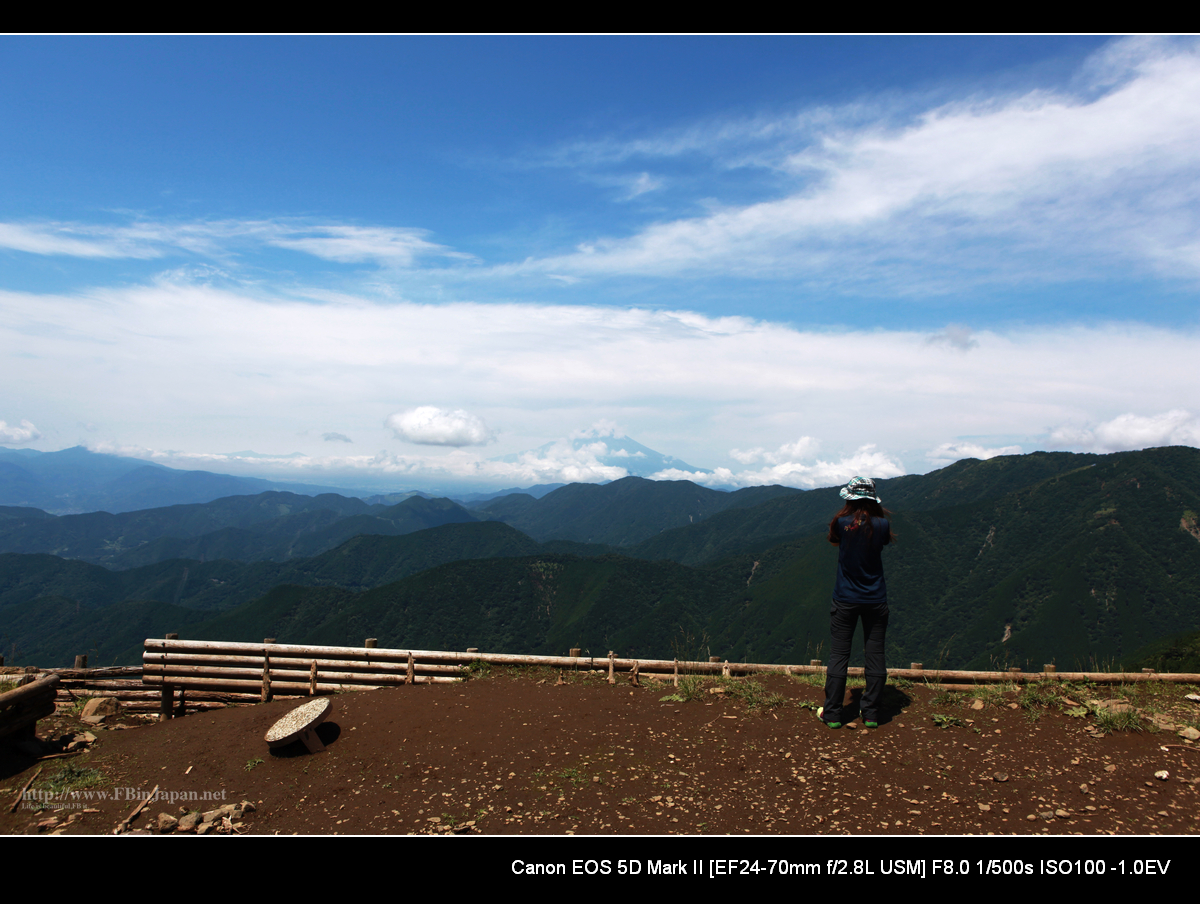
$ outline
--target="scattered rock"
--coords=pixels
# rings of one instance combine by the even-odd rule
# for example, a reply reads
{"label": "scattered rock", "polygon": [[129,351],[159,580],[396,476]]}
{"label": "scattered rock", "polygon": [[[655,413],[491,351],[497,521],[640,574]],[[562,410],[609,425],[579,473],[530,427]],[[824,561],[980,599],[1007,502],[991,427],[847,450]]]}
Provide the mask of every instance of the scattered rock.
{"label": "scattered rock", "polygon": [[1166,770],[1159,770],[1154,773],[1154,777],[1159,780],[1164,781],[1169,780],[1169,772]]}
{"label": "scattered rock", "polygon": [[1200,740],[1200,731],[1189,726],[1184,728],[1178,732],[1179,736],[1192,741]]}
{"label": "scattered rock", "polygon": [[1009,779],[1009,775],[1004,772],[998,771],[993,774],[993,780],[997,782],[1007,782]]}
{"label": "scattered rock", "polygon": [[174,831],[179,824],[179,820],[172,815],[166,812],[159,812],[157,819],[157,827],[159,831],[164,833]]}
{"label": "scattered rock", "polygon": [[185,815],[178,820],[177,829],[182,832],[188,832],[195,831],[201,823],[201,814],[198,812],[192,812]]}
{"label": "scattered rock", "polygon": [[984,702],[980,699],[976,698],[972,703],[970,708],[977,711],[984,709]]}
{"label": "scattered rock", "polygon": [[82,709],[80,716],[80,720],[92,724],[100,724],[110,716],[117,715],[120,711],[120,705],[115,697],[98,697],[89,699]]}
{"label": "scattered rock", "polygon": [[1088,701],[1088,705],[1098,709],[1113,713],[1129,712],[1134,710],[1134,707],[1126,700],[1119,698],[1105,700],[1094,700]]}
{"label": "scattered rock", "polygon": [[1150,715],[1150,719],[1153,725],[1158,729],[1163,731],[1176,732],[1183,727],[1161,714],[1154,713]]}

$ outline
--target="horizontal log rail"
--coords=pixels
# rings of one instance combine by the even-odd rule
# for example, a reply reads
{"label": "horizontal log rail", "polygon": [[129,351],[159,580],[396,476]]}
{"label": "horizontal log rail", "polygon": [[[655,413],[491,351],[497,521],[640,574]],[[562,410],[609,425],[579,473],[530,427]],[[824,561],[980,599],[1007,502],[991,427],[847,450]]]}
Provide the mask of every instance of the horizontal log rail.
{"label": "horizontal log rail", "polygon": [[[89,669],[3,669],[0,680],[27,682],[53,675],[58,707],[70,706],[90,697],[116,697],[127,710],[147,712],[157,709],[164,718],[177,712],[251,703],[274,697],[302,697],[381,687],[456,681],[470,674],[467,667],[480,662],[495,666],[542,667],[607,674],[609,682],[644,679],[677,683],[685,676],[731,677],[773,673],[792,675],[825,675],[825,666],[817,660],[801,665],[641,659],[586,655],[556,656],[377,648],[369,644],[361,647],[181,640],[172,637],[145,640],[142,666]],[[914,662],[910,668],[889,669],[889,678],[925,683],[949,690],[970,690],[984,684],[1023,684],[1047,681],[1071,681],[1112,684],[1158,681],[1200,684],[1200,674],[1141,672],[1066,672],[1049,665],[1042,671],[1003,670],[981,671],[926,669]],[[863,668],[850,668],[850,677],[862,677]]]}

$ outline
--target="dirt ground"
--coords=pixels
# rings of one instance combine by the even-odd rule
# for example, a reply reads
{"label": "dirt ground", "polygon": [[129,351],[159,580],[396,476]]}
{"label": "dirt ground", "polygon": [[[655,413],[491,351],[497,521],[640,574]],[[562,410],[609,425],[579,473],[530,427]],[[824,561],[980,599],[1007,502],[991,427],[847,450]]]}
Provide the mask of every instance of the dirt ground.
{"label": "dirt ground", "polygon": [[[1141,730],[1099,731],[1082,698],[1116,698],[1118,689],[1072,686],[1041,695],[1011,689],[956,695],[919,685],[888,684],[889,715],[876,731],[856,726],[833,731],[815,718],[821,688],[783,675],[748,682],[694,682],[687,687],[609,685],[602,675],[499,669],[462,683],[426,685],[339,694],[319,734],[327,749],[312,755],[301,744],[270,751],[263,739],[268,727],[301,701],[288,700],[193,714],[157,724],[124,717],[128,730],[89,727],[98,740],[78,756],[41,760],[11,752],[0,757],[0,832],[7,834],[109,834],[151,789],[176,797],[153,801],[129,827],[157,832],[158,813],[182,814],[248,800],[255,810],[232,820],[227,832],[257,835],[481,834],[486,835],[1119,835],[1200,834],[1200,746],[1141,720]],[[1156,711],[1197,725],[1200,706],[1183,698],[1197,688],[1158,684],[1124,692],[1143,715]],[[59,782],[56,800],[10,806],[39,765],[35,791]],[[86,729],[66,713],[41,721],[38,735],[46,740]]]}

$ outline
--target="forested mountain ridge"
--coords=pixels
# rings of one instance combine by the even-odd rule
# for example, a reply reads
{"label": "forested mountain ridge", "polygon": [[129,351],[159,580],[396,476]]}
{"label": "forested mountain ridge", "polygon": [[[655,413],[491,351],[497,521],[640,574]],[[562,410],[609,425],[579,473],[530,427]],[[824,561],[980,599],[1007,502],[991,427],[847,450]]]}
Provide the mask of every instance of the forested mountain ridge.
{"label": "forested mountain ridge", "polygon": [[[388,646],[480,648],[513,652],[560,652],[568,646],[646,656],[713,654],[743,660],[801,662],[828,656],[828,611],[837,551],[824,538],[829,518],[841,504],[836,487],[799,493],[766,493],[766,502],[716,512],[700,522],[660,532],[613,555],[563,540],[542,544],[498,522],[449,524],[401,537],[360,536],[316,557],[297,557],[284,563],[168,562],[120,573],[128,583],[114,589],[103,575],[51,557],[0,556],[0,644],[27,643],[54,612],[58,632],[78,647],[85,639],[70,624],[112,625],[102,610],[125,605],[124,621],[141,628],[154,613],[174,613],[190,636],[357,644],[367,635]],[[1200,627],[1200,450],[1176,447],[1100,456],[1047,453],[959,463],[932,473],[878,482],[900,540],[884,553],[892,615],[887,652],[893,665],[919,659],[929,666],[1059,665],[1063,669],[1128,659],[1146,646]],[[687,486],[661,488],[639,479],[610,491],[615,499],[649,491],[697,495]],[[587,490],[598,524],[607,486]],[[120,629],[128,649],[139,640]]]}

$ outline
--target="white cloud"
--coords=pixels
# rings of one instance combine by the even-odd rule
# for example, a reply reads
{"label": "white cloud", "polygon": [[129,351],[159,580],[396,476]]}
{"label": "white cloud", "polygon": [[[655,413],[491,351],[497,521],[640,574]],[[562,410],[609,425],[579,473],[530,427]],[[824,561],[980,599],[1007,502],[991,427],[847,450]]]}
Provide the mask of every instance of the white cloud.
{"label": "white cloud", "polygon": [[425,231],[388,228],[321,225],[307,229],[279,226],[267,240],[268,244],[300,251],[322,258],[341,262],[354,263],[371,261],[396,266],[411,266],[419,257],[435,255],[469,259],[469,255],[453,252],[445,247],[425,240]]}
{"label": "white cloud", "polygon": [[150,258],[159,256],[161,252],[139,240],[130,231],[78,224],[50,223],[25,224],[19,223],[0,223],[0,247],[41,255],[62,255],[87,258]]}
{"label": "white cloud", "polygon": [[816,453],[820,444],[816,439],[810,436],[803,436],[795,442],[781,445],[773,453],[761,448],[744,451],[736,449],[730,450],[730,456],[743,464],[750,464],[760,460],[773,465],[785,464],[798,459],[810,457]]}
{"label": "white cloud", "polygon": [[[301,451],[314,469],[331,447],[310,425],[326,423],[374,449],[394,440],[381,426],[395,407],[397,386],[410,398],[461,400],[465,416],[447,410],[406,434],[426,441],[476,444],[492,438],[488,424],[505,424],[501,455],[539,446],[571,423],[594,424],[582,439],[602,443],[623,435],[696,466],[722,465],[769,482],[844,479],[858,449],[873,444],[880,463],[924,464],[929,449],[967,437],[1034,437],[1052,425],[1084,425],[1076,438],[1055,432],[1059,448],[1120,448],[1137,440],[1119,416],[1129,412],[1168,411],[1139,435],[1148,442],[1188,441],[1200,403],[1200,383],[1181,378],[1181,362],[1200,359],[1200,332],[1120,324],[1090,327],[1054,326],[973,333],[968,355],[915,331],[813,331],[737,317],[710,318],[693,312],[572,306],[374,303],[348,296],[329,296],[325,304],[254,298],[205,285],[161,284],[65,295],[0,292],[0,379],[36,424],[100,424],[93,440],[198,455],[251,448],[269,453]],[[440,454],[432,457],[351,457],[362,472],[424,475],[504,473],[491,465],[471,464]],[[527,461],[522,472],[544,483],[551,474],[613,474],[584,459],[562,457],[551,463]]]}
{"label": "white cloud", "polygon": [[927,453],[926,458],[933,463],[940,467],[963,459],[972,458],[982,460],[986,460],[994,457],[1008,455],[1018,455],[1022,453],[1022,447],[1018,445],[1011,445],[999,447],[985,447],[975,443],[965,442],[953,442],[942,444]]}
{"label": "white cloud", "polygon": [[0,443],[11,444],[15,445],[29,443],[41,438],[42,434],[30,421],[22,419],[19,426],[15,425],[10,426],[4,421],[0,419]]}
{"label": "white cloud", "polygon": [[[799,276],[826,282],[883,281],[931,289],[978,281],[1091,277],[1119,262],[1174,276],[1200,277],[1200,162],[1193,149],[1200,144],[1200,62],[1194,40],[1137,40],[1114,45],[1092,63],[1086,79],[1073,90],[1033,91],[1014,97],[973,97],[900,118],[878,110],[867,120],[860,106],[732,126],[742,142],[750,135],[775,141],[780,168],[791,174],[790,191],[759,203],[717,205],[707,214],[663,219],[626,238],[595,238],[582,251],[522,265],[557,273],[604,274]],[[593,152],[597,161],[708,148],[720,154],[731,142],[719,128],[706,140],[701,130],[660,140],[648,139]]]}
{"label": "white cloud", "polygon": [[1090,428],[1083,427],[1061,426],[1051,431],[1051,441],[1057,445],[1083,451],[1112,452],[1171,445],[1200,446],[1200,419],[1181,409],[1174,409],[1161,414],[1148,416],[1126,413]]}
{"label": "white cloud", "polygon": [[965,352],[978,346],[978,342],[971,338],[971,329],[965,325],[955,324],[950,324],[942,331],[929,337],[927,342],[932,345],[943,344],[951,346]]}
{"label": "white cloud", "polygon": [[445,410],[432,406],[422,406],[406,411],[392,414],[386,420],[386,424],[398,439],[417,444],[461,447],[471,445],[484,445],[495,441],[495,436],[480,417],[463,410]]}
{"label": "white cloud", "polygon": [[335,441],[349,443],[353,442],[349,437],[341,433],[333,432],[327,432],[322,435],[323,441]]}
{"label": "white cloud", "polygon": [[184,252],[231,261],[230,253],[265,246],[290,249],[327,260],[348,263],[370,262],[388,266],[411,267],[419,258],[436,257],[471,261],[471,256],[428,241],[425,230],[375,226],[369,227],[313,222],[288,217],[271,220],[220,220],[165,222],[139,220],[123,226],[56,222],[26,223],[0,223],[0,247],[43,255],[62,255],[87,258],[156,258]]}
{"label": "white cloud", "polygon": [[726,468],[718,468],[711,472],[688,472],[677,469],[668,469],[652,475],[653,479],[690,480],[696,483],[718,486],[734,486],[783,485],[809,489],[847,483],[853,476],[869,476],[875,478],[884,478],[900,476],[906,473],[902,464],[893,457],[868,444],[861,447],[853,454],[837,461],[818,460],[810,464],[794,461],[785,461],[754,471],[735,472]]}

